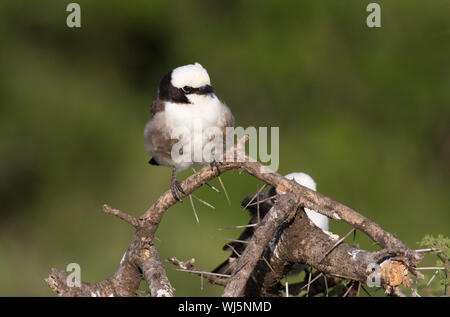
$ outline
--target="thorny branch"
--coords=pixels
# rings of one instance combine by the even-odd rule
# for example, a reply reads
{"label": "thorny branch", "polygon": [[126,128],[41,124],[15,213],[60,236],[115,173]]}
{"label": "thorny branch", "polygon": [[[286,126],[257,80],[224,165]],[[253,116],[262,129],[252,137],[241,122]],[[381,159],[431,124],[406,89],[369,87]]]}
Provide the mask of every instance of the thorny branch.
{"label": "thorny branch", "polygon": [[[243,145],[248,139],[247,135],[230,149],[233,160],[226,160],[217,164],[220,170],[206,166],[183,181],[181,185],[187,196],[224,172],[231,170],[241,170],[276,188],[278,193],[274,207],[261,221],[247,247],[240,257],[230,278],[212,275],[192,267],[184,269],[207,278],[210,282],[226,286],[222,296],[279,296],[280,281],[295,263],[305,263],[319,270],[328,276],[340,277],[356,281],[365,282],[370,272],[366,271],[368,263],[377,263],[381,265],[381,285],[392,294],[398,294],[398,285],[409,283],[408,270],[414,274],[416,265],[422,258],[420,254],[410,249],[392,234],[385,231],[377,224],[350,208],[267,169],[259,163],[251,160],[243,152]],[[147,282],[152,296],[173,296],[173,290],[153,242],[154,236],[165,213],[176,201],[169,189],[159,197],[138,220],[120,210],[104,205],[104,212],[118,217],[133,226],[136,230],[131,242],[121,261],[115,274],[106,280],[96,283],[81,282],[79,287],[69,285],[67,272],[54,269],[45,281],[59,296],[136,296],[142,278]],[[376,252],[370,252],[342,243],[337,244],[335,239],[312,224],[304,214],[303,208],[312,209],[331,218],[341,220],[367,235],[384,250]],[[172,259],[171,263],[182,267],[184,262]],[[236,159],[243,156],[244,161]]]}

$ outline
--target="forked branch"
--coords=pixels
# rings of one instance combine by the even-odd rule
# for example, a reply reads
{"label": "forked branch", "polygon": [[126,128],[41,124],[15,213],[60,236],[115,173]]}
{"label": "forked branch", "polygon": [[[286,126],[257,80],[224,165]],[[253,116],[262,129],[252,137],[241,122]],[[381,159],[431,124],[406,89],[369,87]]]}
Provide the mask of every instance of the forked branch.
{"label": "forked branch", "polygon": [[[252,161],[243,152],[243,144],[249,139],[245,137],[236,144],[225,157],[234,157],[234,159],[218,163],[219,169],[206,166],[183,181],[181,185],[187,196],[224,172],[231,170],[241,170],[259,179],[266,184],[275,186],[279,195],[275,206],[262,221],[245,251],[237,262],[237,266],[225,287],[224,296],[240,296],[252,294],[267,296],[274,293],[275,286],[283,276],[290,263],[303,262],[333,275],[362,280],[368,275],[364,266],[368,261],[379,259],[370,253],[364,253],[368,258],[353,256],[355,250],[344,244],[338,246],[325,255],[324,246],[333,246],[334,241],[322,231],[314,227],[302,217],[298,217],[300,208],[310,208],[331,218],[341,220],[369,236],[372,240],[383,248],[383,256],[394,259],[404,267],[414,272],[414,268],[422,256],[411,250],[392,234],[383,230],[380,226],[348,207],[269,170],[258,162]],[[137,219],[119,210],[105,205],[104,212],[114,215],[132,225],[136,230],[131,242],[120,263],[117,272],[111,277],[98,283],[89,283],[81,282],[79,286],[69,286],[67,273],[54,269],[45,281],[59,296],[136,296],[139,285],[142,279],[146,280],[152,296],[173,296],[173,291],[153,241],[156,232],[166,211],[177,202],[169,189],[164,193]],[[285,238],[297,232],[299,227],[308,228],[312,236],[297,235],[296,245],[279,238],[276,245],[269,246],[276,232]],[[342,261],[347,261],[359,269],[353,274],[348,270],[342,270]],[[272,267],[270,274],[257,274],[261,271],[260,266],[271,267],[270,262],[278,269],[276,273]],[[289,224],[296,228],[294,233],[279,231],[280,226]],[[383,286],[389,287],[390,280],[383,280]],[[257,282],[252,286],[247,283],[255,278]],[[283,264],[277,267],[275,260]],[[260,264],[263,256],[265,264]],[[351,262],[357,257],[356,263]]]}

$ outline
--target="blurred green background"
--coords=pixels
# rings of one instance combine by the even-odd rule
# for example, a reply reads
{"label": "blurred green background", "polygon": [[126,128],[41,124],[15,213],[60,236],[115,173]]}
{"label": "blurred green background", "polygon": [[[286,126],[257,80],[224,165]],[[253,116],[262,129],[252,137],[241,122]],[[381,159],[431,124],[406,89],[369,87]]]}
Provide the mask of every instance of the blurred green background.
{"label": "blurred green background", "polygon": [[[413,249],[426,233],[450,235],[450,65],[449,61],[450,13],[448,0],[378,1],[382,9],[382,28],[366,27],[366,6],[370,1],[320,1],[296,2],[270,1],[77,1],[81,6],[81,29],[71,29],[66,26],[66,6],[70,1],[33,1],[1,0],[0,8],[0,296],[54,296],[43,280],[54,266],[63,270],[71,262],[80,263],[83,281],[97,282],[113,274],[133,235],[132,227],[102,212],[104,202],[138,217],[169,185],[170,169],[150,166],[143,142],[143,128],[150,116],[149,109],[161,77],[171,68],[198,61],[208,70],[219,97],[229,105],[239,126],[280,126],[280,174],[303,170],[315,179],[320,192],[355,209],[395,234]],[[229,255],[221,250],[225,238],[238,237],[239,230],[218,232],[217,228],[248,223],[248,217],[238,204],[244,196],[255,191],[262,183],[246,175],[230,171],[222,176],[233,202],[229,207],[224,197],[204,187],[195,194],[218,207],[213,211],[197,203],[200,223],[196,222],[189,203],[177,204],[166,214],[157,233],[157,245],[162,258],[175,257],[184,260],[194,257],[199,268],[211,270]],[[201,290],[200,279],[166,265],[168,275],[179,296],[218,296],[223,288],[206,284]],[[348,231],[348,225],[332,221],[330,229],[341,235]],[[362,234],[357,235],[361,247],[376,248]]]}

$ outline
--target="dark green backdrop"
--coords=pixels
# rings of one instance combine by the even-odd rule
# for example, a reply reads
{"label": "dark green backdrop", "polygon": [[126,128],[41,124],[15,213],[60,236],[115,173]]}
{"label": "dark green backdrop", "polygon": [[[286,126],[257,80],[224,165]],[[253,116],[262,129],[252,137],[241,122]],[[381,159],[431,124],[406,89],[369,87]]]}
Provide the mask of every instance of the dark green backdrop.
{"label": "dark green backdrop", "polygon": [[[444,0],[423,1],[378,1],[382,10],[382,28],[371,29],[366,26],[366,6],[371,1],[153,1],[80,1],[82,26],[79,30],[66,27],[66,6],[70,1],[34,1],[2,0],[0,6],[0,296],[53,295],[43,281],[52,266],[62,269],[72,262],[81,264],[83,281],[97,281],[106,278],[114,272],[133,234],[129,226],[115,218],[102,213],[102,204],[106,203],[138,216],[168,187],[170,169],[149,166],[143,143],[143,127],[150,116],[149,108],[161,76],[172,68],[197,61],[207,68],[218,95],[231,107],[239,126],[280,126],[280,174],[304,170],[317,181],[320,192],[355,209],[397,235],[413,249],[425,233],[449,235],[450,187],[450,133],[449,2]],[[223,176],[232,200],[232,206],[228,206],[224,197],[204,187],[196,194],[217,206],[216,211],[197,204],[200,220],[198,225],[188,203],[176,206],[167,213],[157,234],[161,257],[195,258],[197,267],[209,270],[225,258],[220,237],[237,237],[238,231],[216,231],[220,227],[247,223],[248,217],[239,206],[240,199],[257,189],[260,183],[251,177],[231,171]],[[222,288],[205,284],[201,291],[199,278],[166,268],[178,295],[219,295]],[[330,230],[343,235],[349,226],[332,221]],[[360,233],[357,238],[363,248],[375,247]]]}

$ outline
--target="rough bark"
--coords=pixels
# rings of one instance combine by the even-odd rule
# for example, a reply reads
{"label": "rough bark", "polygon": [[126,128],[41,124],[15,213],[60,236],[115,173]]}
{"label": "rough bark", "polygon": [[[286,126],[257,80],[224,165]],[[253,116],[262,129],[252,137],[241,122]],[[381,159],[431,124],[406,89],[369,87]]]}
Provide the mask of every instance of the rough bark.
{"label": "rough bark", "polygon": [[[380,226],[350,208],[269,170],[257,162],[250,161],[246,155],[242,153],[242,144],[246,138],[232,149],[234,160],[217,163],[219,169],[206,166],[180,183],[184,191],[188,195],[222,173],[231,170],[241,170],[276,188],[279,194],[277,206],[264,218],[238,262],[239,266],[233,273],[225,288],[223,296],[240,296],[245,295],[266,296],[277,294],[280,277],[285,274],[290,264],[302,262],[314,267],[327,274],[359,281],[365,281],[367,264],[373,261],[383,263],[395,259],[404,269],[413,272],[416,264],[422,258],[419,254],[411,250],[392,234],[383,230]],[[169,189],[138,219],[118,210],[105,205],[103,210],[109,214],[113,214],[136,228],[136,232],[115,274],[106,280],[96,283],[81,283],[81,287],[68,287],[67,282],[67,273],[53,269],[50,275],[45,281],[59,296],[135,296],[141,280],[145,279],[149,286],[152,296],[173,296],[173,289],[168,280],[157,251],[152,241],[165,212],[177,202]],[[335,242],[321,230],[311,225],[302,212],[295,214],[299,207],[309,208],[335,219],[340,219],[366,234],[385,250],[378,252],[368,252],[342,243],[335,248],[323,259]],[[381,285],[387,288],[393,287],[390,278],[384,278]],[[408,275],[403,276],[394,283],[407,281]],[[275,232],[279,239],[271,244]],[[388,265],[384,271],[389,272],[393,271]],[[244,157],[244,161],[235,158]],[[263,272],[271,267],[270,272]],[[259,260],[263,254],[264,261]]]}

